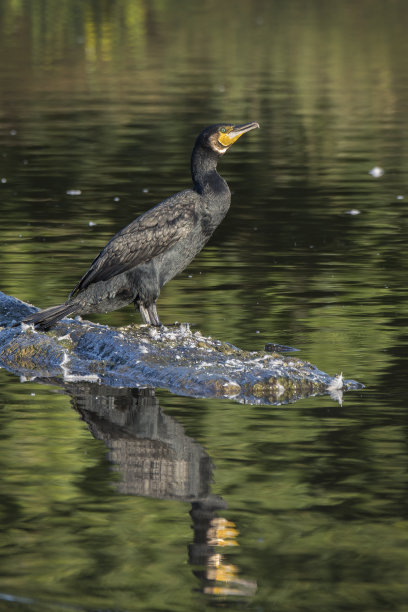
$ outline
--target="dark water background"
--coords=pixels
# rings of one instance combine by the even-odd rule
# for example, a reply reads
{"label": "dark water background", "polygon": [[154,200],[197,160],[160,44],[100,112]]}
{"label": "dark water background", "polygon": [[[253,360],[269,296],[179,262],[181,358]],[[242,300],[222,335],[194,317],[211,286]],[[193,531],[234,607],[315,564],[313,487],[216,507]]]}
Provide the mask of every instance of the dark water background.
{"label": "dark water background", "polygon": [[[240,405],[233,402],[176,397],[162,390],[147,396],[77,384],[68,388],[19,380],[5,371],[0,371],[0,610],[203,610],[215,607],[270,612],[407,610],[408,604],[408,449],[407,401],[408,151],[408,3],[404,0],[317,1],[241,0],[111,0],[0,0],[0,290],[42,307],[61,302],[108,239],[123,225],[168,195],[189,185],[189,156],[196,134],[206,125],[222,121],[259,121],[262,128],[241,138],[218,166],[233,190],[232,210],[209,244],[186,271],[164,288],[158,307],[163,322],[190,321],[204,333],[249,349],[262,349],[266,342],[278,342],[302,349],[299,354],[330,374],[341,373],[365,383],[366,390],[345,395],[343,407],[324,396],[281,407]],[[131,307],[93,320],[120,326],[138,319]],[[376,165],[385,171],[378,179],[368,173]],[[114,405],[116,426],[104,419]]]}

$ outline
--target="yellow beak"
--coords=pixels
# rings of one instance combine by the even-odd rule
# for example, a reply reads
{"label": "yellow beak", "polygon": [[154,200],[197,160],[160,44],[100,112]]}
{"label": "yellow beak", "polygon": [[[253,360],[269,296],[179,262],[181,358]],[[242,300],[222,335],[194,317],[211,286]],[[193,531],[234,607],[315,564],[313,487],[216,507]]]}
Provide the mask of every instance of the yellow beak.
{"label": "yellow beak", "polygon": [[220,134],[219,139],[219,143],[226,147],[230,146],[239,139],[242,135],[251,130],[260,127],[257,122],[253,122],[237,126],[234,126],[230,132],[225,134]]}

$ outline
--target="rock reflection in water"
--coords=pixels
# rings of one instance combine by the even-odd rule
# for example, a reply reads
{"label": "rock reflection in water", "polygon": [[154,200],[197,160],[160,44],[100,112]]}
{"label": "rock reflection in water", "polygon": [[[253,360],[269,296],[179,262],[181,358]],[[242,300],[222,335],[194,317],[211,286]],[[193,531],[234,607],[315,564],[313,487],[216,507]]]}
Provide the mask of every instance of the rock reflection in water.
{"label": "rock reflection in water", "polygon": [[149,388],[114,388],[89,383],[68,385],[64,388],[71,395],[73,405],[87,424],[92,435],[105,443],[109,450],[108,457],[120,475],[117,490],[123,494],[190,502],[192,506],[190,513],[193,522],[194,538],[189,547],[189,562],[194,568],[194,574],[203,582],[203,590],[206,594],[220,596],[252,596],[256,590],[256,582],[239,577],[239,569],[230,563],[224,552],[231,546],[237,546],[238,531],[234,523],[217,514],[228,507],[223,498],[211,494],[210,485],[212,479],[213,465],[210,458],[202,446],[186,435],[182,426],[162,411],[153,389]]}

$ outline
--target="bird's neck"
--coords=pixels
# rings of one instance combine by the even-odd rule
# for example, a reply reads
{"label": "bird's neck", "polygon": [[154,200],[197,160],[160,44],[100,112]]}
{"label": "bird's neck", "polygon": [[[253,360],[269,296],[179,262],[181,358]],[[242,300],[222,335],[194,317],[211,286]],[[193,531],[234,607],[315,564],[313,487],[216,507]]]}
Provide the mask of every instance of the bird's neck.
{"label": "bird's neck", "polygon": [[217,172],[217,163],[221,157],[211,150],[205,148],[200,145],[196,145],[193,151],[191,161],[191,172],[194,185],[194,190],[201,194],[211,191],[221,192],[224,191],[229,193],[229,189],[227,183]]}

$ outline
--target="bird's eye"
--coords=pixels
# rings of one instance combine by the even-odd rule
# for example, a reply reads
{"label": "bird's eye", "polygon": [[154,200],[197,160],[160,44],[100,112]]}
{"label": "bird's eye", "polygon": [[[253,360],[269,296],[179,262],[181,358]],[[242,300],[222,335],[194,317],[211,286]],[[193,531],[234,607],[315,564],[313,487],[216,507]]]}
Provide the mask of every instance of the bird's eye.
{"label": "bird's eye", "polygon": [[220,131],[222,132],[220,133],[226,133],[226,128],[224,127],[222,127]]}

